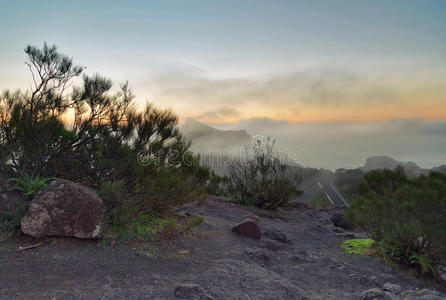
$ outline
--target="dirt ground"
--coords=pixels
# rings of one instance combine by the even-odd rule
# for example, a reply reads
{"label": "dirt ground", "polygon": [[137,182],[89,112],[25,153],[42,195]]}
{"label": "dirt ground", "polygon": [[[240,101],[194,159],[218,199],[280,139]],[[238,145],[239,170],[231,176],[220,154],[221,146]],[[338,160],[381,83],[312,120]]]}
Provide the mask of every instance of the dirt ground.
{"label": "dirt ground", "polygon": [[[412,272],[399,266],[387,264],[374,258],[346,253],[340,246],[347,233],[335,228],[329,220],[332,211],[322,211],[310,209],[296,209],[284,212],[279,219],[229,203],[224,198],[210,197],[203,206],[186,209],[187,213],[203,216],[205,221],[190,234],[174,241],[153,243],[143,242],[130,242],[92,241],[63,238],[34,239],[29,237],[22,237],[0,243],[0,299],[177,299],[181,297],[192,299],[359,299],[362,292],[372,288],[381,288],[385,282],[400,285],[403,291],[413,291],[414,298],[393,295],[391,299],[445,299],[443,295],[424,291],[423,295],[417,292],[426,288],[433,289],[445,294],[446,287],[431,280],[416,278]],[[258,219],[262,231],[271,229],[286,236],[289,241],[285,243],[263,236],[261,240],[253,240],[239,236],[231,231],[232,226],[250,216]],[[43,247],[17,252],[18,247],[30,245],[43,241]]]}

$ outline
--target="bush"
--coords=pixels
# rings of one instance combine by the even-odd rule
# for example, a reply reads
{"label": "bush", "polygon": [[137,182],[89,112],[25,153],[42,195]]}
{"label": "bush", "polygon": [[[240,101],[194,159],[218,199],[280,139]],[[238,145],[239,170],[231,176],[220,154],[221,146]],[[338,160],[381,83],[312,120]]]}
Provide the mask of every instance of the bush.
{"label": "bush", "polygon": [[204,218],[199,216],[190,216],[187,220],[186,224],[184,225],[183,232],[186,233],[190,231],[193,228],[200,225],[204,222]]}
{"label": "bush", "polygon": [[280,161],[275,155],[273,149],[274,143],[269,138],[265,140],[257,140],[258,143],[253,143],[252,152],[246,149],[245,156],[239,161],[232,162],[228,167],[229,178],[227,181],[227,186],[228,194],[242,204],[252,204],[263,209],[275,209],[288,203],[293,197],[297,198],[302,192],[295,187],[300,183],[301,179],[296,175],[291,174],[287,166]]}
{"label": "bush", "polygon": [[338,169],[335,173],[335,178],[334,182],[336,186],[339,190],[347,199],[350,203],[354,202],[357,196],[357,186],[363,181],[364,177],[364,172],[360,169]]}
{"label": "bush", "polygon": [[[76,78],[83,74],[84,68],[74,64],[71,58],[59,53],[55,46],[44,45],[42,49],[32,46],[26,48],[27,64],[32,73],[34,86],[29,92],[3,92],[0,96],[0,172],[11,177],[19,177],[23,172],[35,181],[37,176],[62,178],[87,185],[99,191],[106,202],[109,215],[117,212],[119,207],[131,208],[125,221],[147,214],[163,214],[196,200],[204,200],[210,172],[199,165],[197,158],[188,152],[190,144],[178,132],[178,118],[171,110],[159,110],[149,103],[140,111],[134,102],[134,96],[127,82],[122,84],[118,92],[112,93],[113,83],[100,75],[88,76],[84,74],[80,86],[71,87]],[[26,188],[27,192],[34,193],[42,187],[33,185]]]}
{"label": "bush", "polygon": [[21,220],[24,215],[26,211],[27,207],[24,203],[20,203],[13,208],[0,210],[0,241],[10,236],[19,232],[21,224]]}
{"label": "bush", "polygon": [[[20,226],[21,220],[27,210],[31,197],[45,187],[49,178],[40,178],[38,177],[33,179],[25,174],[23,178],[8,179],[5,177],[0,175],[0,189],[1,193],[0,198],[0,241],[20,232]],[[20,183],[14,186],[14,182]]]}
{"label": "bush", "polygon": [[446,204],[446,176],[439,173],[432,172],[427,176],[423,175],[417,178],[408,178],[401,167],[393,171],[388,170],[380,171],[373,171],[365,175],[365,180],[358,186],[358,198],[349,208],[346,216],[348,221],[367,230],[376,241],[385,254],[392,257],[397,257],[403,262],[414,265],[423,273],[432,272],[434,266],[445,261],[446,257]]}

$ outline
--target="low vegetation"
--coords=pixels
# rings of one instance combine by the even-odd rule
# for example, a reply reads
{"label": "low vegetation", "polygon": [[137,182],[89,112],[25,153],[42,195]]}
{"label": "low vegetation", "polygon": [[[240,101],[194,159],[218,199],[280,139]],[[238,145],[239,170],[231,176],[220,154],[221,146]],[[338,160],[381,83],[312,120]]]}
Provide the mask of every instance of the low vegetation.
{"label": "low vegetation", "polygon": [[42,179],[38,174],[35,178],[33,178],[29,175],[25,173],[23,177],[15,178],[10,178],[9,180],[14,182],[18,184],[14,187],[17,190],[21,191],[24,195],[25,196],[30,196],[38,194],[41,191],[46,187],[48,182],[54,178],[43,177]]}
{"label": "low vegetation", "polygon": [[343,242],[343,247],[346,251],[347,253],[354,254],[360,254],[364,255],[367,254],[371,247],[374,245],[375,241],[372,239],[351,239]]}
{"label": "low vegetation", "polygon": [[446,176],[440,173],[432,172],[427,176],[422,175],[414,178],[408,178],[401,167],[393,171],[388,170],[380,171],[372,171],[366,174],[364,181],[358,186],[358,197],[348,210],[347,219],[354,224],[368,231],[381,251],[388,256],[415,267],[423,274],[435,275],[435,267],[446,260],[446,200]]}
{"label": "low vegetation", "polygon": [[310,203],[309,204],[310,206],[315,208],[318,209],[324,209],[332,206],[333,205],[327,197],[326,195],[322,195],[320,196],[316,196],[312,198]]}
{"label": "low vegetation", "polygon": [[354,202],[357,197],[357,188],[359,184],[363,181],[364,177],[364,172],[360,169],[338,169],[335,173],[335,178],[334,182],[336,186],[343,195],[350,203]]}
{"label": "low vegetation", "polygon": [[[160,110],[149,104],[142,108],[138,107],[128,83],[122,83],[116,93],[111,80],[98,75],[85,75],[83,67],[74,64],[72,58],[59,53],[56,48],[45,44],[43,48],[26,46],[27,64],[32,76],[33,88],[28,91],[5,91],[0,96],[0,176],[14,180],[26,197],[34,195],[45,187],[50,178],[57,177],[84,184],[98,191],[106,202],[108,222],[114,226],[134,223],[149,215],[161,217],[193,201],[204,202],[209,182],[210,171],[200,166],[198,159],[188,151],[190,145],[177,130],[178,118],[171,110]],[[1,213],[1,231],[15,229],[25,210],[21,209]]]}
{"label": "low vegetation", "polygon": [[274,142],[269,139],[259,140],[253,144],[252,149],[246,149],[244,155],[241,160],[233,161],[228,167],[229,176],[226,183],[227,192],[235,202],[244,205],[253,205],[263,209],[276,209],[287,204],[291,200],[300,196],[302,192],[297,189],[297,187],[301,181],[300,177],[292,173],[287,165],[283,164],[273,151]]}

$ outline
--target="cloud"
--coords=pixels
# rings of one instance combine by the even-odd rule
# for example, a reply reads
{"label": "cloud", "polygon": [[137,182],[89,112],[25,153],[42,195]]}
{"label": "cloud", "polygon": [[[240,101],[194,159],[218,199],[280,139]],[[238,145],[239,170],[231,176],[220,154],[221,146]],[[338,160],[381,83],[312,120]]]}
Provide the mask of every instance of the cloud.
{"label": "cloud", "polygon": [[387,155],[401,161],[413,161],[422,166],[428,168],[446,163],[446,120],[440,121],[426,121],[419,119],[398,119],[381,122],[292,123],[284,120],[276,120],[268,118],[253,118],[243,120],[233,125],[232,129],[246,129],[249,134],[269,136],[276,141],[277,148],[281,150],[290,150],[297,151],[302,154],[301,163],[308,166],[336,169],[341,167],[352,168],[363,165],[367,157],[375,155]]}
{"label": "cloud", "polygon": [[224,106],[216,109],[215,110],[207,111],[192,117],[198,120],[206,122],[206,120],[211,120],[228,118],[228,117],[232,118],[233,117],[238,117],[241,115],[240,114],[236,109],[229,107]]}
{"label": "cloud", "polygon": [[434,137],[438,137],[443,136],[443,138],[446,138],[446,121],[436,121],[426,122],[421,119],[417,118],[410,119],[394,119],[386,122],[382,128],[382,131],[385,132],[397,134],[416,134]]}
{"label": "cloud", "polygon": [[208,120],[212,118],[214,122],[234,122],[242,119],[265,116],[276,119],[287,119],[293,121],[319,121],[368,120],[417,117],[432,119],[446,118],[446,103],[444,99],[446,92],[446,79],[433,77],[418,78],[415,82],[409,74],[371,76],[364,73],[330,68],[314,68],[286,74],[246,78],[217,78],[195,70],[170,71],[151,78],[150,85],[156,92],[154,97],[163,103],[166,103],[184,116],[192,116]]}

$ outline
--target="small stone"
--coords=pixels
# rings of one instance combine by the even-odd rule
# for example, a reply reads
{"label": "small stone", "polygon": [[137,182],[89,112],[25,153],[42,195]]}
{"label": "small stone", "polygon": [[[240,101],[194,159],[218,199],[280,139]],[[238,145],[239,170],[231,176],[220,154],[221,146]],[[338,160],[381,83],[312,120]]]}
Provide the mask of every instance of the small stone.
{"label": "small stone", "polygon": [[397,284],[387,283],[385,283],[382,289],[385,291],[387,291],[393,294],[398,295],[402,290],[401,286]]}
{"label": "small stone", "polygon": [[352,229],[350,225],[345,221],[344,214],[342,213],[334,213],[331,218],[331,222],[332,221],[334,226],[343,228],[344,229]]}
{"label": "small stone", "polygon": [[266,264],[269,264],[271,261],[270,256],[269,258],[268,252],[263,249],[257,248],[249,248],[245,250],[245,253],[249,255],[248,256],[255,258]]}
{"label": "small stone", "polygon": [[365,291],[361,293],[360,298],[362,300],[372,300],[385,299],[386,297],[385,292],[378,288],[374,288]]}
{"label": "small stone", "polygon": [[264,245],[264,247],[268,249],[273,251],[277,251],[282,250],[282,247],[281,247],[276,243],[272,241],[266,241]]}
{"label": "small stone", "polygon": [[437,291],[428,289],[424,289],[420,291],[410,290],[401,292],[399,296],[404,300],[416,300],[420,299],[427,300],[442,300],[446,299],[446,296],[441,294]]}
{"label": "small stone", "polygon": [[446,281],[446,264],[443,264],[438,266],[436,272],[437,270],[438,277],[440,280],[445,281]]}
{"label": "small stone", "polygon": [[373,283],[368,276],[364,275],[354,274],[350,274],[349,276],[350,280],[357,282],[363,285],[366,285],[373,286]]}
{"label": "small stone", "polygon": [[305,263],[307,262],[307,258],[305,256],[299,255],[295,255],[291,257],[291,260],[296,263]]}
{"label": "small stone", "polygon": [[250,238],[259,240],[261,237],[261,233],[260,229],[258,225],[254,220],[250,219],[245,219],[244,221],[236,225],[232,228],[232,231],[242,236],[248,237]]}
{"label": "small stone", "polygon": [[174,293],[175,297],[185,299],[193,299],[203,293],[203,290],[200,285],[196,284],[181,284],[175,288]]}
{"label": "small stone", "polygon": [[342,228],[338,227],[335,227],[333,230],[333,232],[340,233],[344,233],[345,232]]}
{"label": "small stone", "polygon": [[288,243],[290,242],[286,235],[276,230],[271,229],[264,231],[264,235],[270,239],[278,241],[282,243]]}
{"label": "small stone", "polygon": [[338,236],[344,239],[351,239],[355,238],[355,235],[353,233],[343,232],[345,233],[340,233],[335,235]]}

